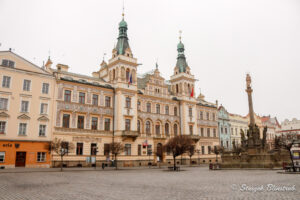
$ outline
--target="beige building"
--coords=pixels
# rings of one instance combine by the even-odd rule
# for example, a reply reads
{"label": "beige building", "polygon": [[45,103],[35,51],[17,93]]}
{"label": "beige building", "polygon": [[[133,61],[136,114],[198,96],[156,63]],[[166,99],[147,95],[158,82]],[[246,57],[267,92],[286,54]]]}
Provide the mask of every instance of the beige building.
{"label": "beige building", "polygon": [[245,137],[247,137],[248,124],[248,120],[247,118],[240,115],[230,113],[229,116],[229,122],[231,125],[231,132],[230,130],[231,135],[230,140],[231,138],[231,145],[233,142],[234,141],[236,145],[241,145],[241,130],[243,130],[245,134]]}
{"label": "beige building", "polygon": [[7,168],[18,167],[50,167],[50,154],[48,145],[51,140],[53,107],[53,96],[55,92],[55,81],[52,75],[43,69],[37,66],[16,54],[10,51],[1,51],[0,54],[0,138],[0,166]]}
{"label": "beige building", "polygon": [[[128,42],[127,31],[127,24],[123,19],[119,24],[119,35],[117,44],[112,53],[112,57],[106,62],[102,62],[99,70],[88,76],[72,73],[67,65],[58,64],[55,69],[51,68],[52,61],[47,61],[46,70],[53,73],[56,79],[57,91],[55,95],[56,105],[53,138],[60,138],[75,145],[75,150],[64,157],[65,164],[74,166],[81,165],[89,165],[91,161],[102,162],[113,158],[108,154],[108,144],[114,141],[123,143],[126,151],[120,155],[118,159],[123,166],[134,166],[145,165],[161,162],[172,162],[172,157],[162,151],[162,147],[168,139],[176,135],[190,135],[196,143],[197,152],[193,157],[193,162],[215,162],[216,157],[211,151],[219,144],[217,122],[217,105],[205,101],[202,94],[196,100],[194,90],[195,78],[187,64],[184,52],[184,46],[180,40],[177,48],[178,54],[176,66],[170,80],[166,80],[161,76],[157,64],[154,70],[142,75],[137,75],[138,67],[137,59],[133,55]],[[53,154],[53,164],[58,166],[60,158]],[[94,155],[92,149],[97,148],[98,152]],[[183,160],[187,159],[187,156],[183,156]]]}

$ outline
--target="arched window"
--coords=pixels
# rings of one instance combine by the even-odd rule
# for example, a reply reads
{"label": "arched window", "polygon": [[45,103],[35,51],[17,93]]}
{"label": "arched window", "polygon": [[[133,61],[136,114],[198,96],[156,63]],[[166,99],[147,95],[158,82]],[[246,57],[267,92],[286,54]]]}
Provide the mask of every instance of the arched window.
{"label": "arched window", "polygon": [[156,104],[156,113],[159,114],[160,114],[160,105],[158,104]]}
{"label": "arched window", "polygon": [[141,102],[139,100],[137,103],[137,109],[140,110],[141,110]]}
{"label": "arched window", "polygon": [[203,111],[200,111],[200,120],[203,120]]}
{"label": "arched window", "polygon": [[155,127],[155,131],[156,135],[160,135],[160,124],[158,122]]}
{"label": "arched window", "polygon": [[167,135],[168,137],[169,133],[169,124],[167,122],[165,125],[165,135]]}
{"label": "arched window", "polygon": [[113,69],[113,79],[116,79],[116,76],[115,69]]}
{"label": "arched window", "polygon": [[176,93],[180,92],[179,91],[178,84],[176,84]]}
{"label": "arched window", "polygon": [[168,115],[169,113],[169,106],[165,106],[165,114]]}
{"label": "arched window", "polygon": [[147,106],[147,112],[150,113],[151,113],[151,103],[148,102],[146,108]]}
{"label": "arched window", "polygon": [[126,72],[126,81],[129,81],[130,73],[130,71],[127,67]]}
{"label": "arched window", "polygon": [[150,121],[146,121],[146,134],[150,134],[151,132],[151,125]]}
{"label": "arched window", "polygon": [[137,120],[137,132],[140,133],[141,132],[140,129],[140,120]]}
{"label": "arched window", "polygon": [[178,129],[177,124],[174,124],[174,136],[177,136],[178,134]]}
{"label": "arched window", "polygon": [[174,116],[177,116],[177,107],[174,107]]}

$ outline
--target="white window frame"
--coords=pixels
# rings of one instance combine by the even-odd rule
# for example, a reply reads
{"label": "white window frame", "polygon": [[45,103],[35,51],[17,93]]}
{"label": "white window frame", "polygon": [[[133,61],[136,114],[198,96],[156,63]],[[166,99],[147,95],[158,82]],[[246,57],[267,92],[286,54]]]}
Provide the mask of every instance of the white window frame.
{"label": "white window frame", "polygon": [[2,99],[7,99],[7,101],[6,108],[0,108],[0,110],[8,110],[9,104],[9,98],[4,97],[0,97]]}
{"label": "white window frame", "polygon": [[[29,100],[25,100],[21,99],[20,112],[23,113],[28,113],[30,109],[29,110],[30,106],[30,101]],[[27,111],[23,111],[22,108],[22,102],[25,101],[23,102],[27,101],[28,102]]]}
{"label": "white window frame", "polygon": [[[50,86],[50,84],[46,82],[43,82],[42,85],[42,94],[49,94]],[[44,93],[44,84],[47,84],[48,85],[47,92],[48,93]]]}
{"label": "white window frame", "polygon": [[[45,152],[37,152],[37,162],[46,162],[47,153]],[[40,157],[39,155],[40,153]],[[41,159],[42,158],[44,159]]]}
{"label": "white window frame", "polygon": [[[22,86],[23,91],[31,92],[29,91],[31,91],[31,87],[32,81],[27,79],[23,79],[23,88]],[[25,82],[25,81],[29,81],[30,85],[29,83],[29,90],[24,90]]]}
{"label": "white window frame", "polygon": [[[47,125],[45,124],[39,124],[38,129],[38,136],[41,137],[46,137],[47,135]],[[44,135],[40,135],[40,129],[41,131],[40,127],[42,126],[46,126],[45,127]]]}
{"label": "white window frame", "polygon": [[[2,59],[1,62],[1,66],[5,67],[14,68],[15,68],[16,64],[16,62],[12,60],[6,59]],[[13,67],[7,66],[3,66],[2,64],[4,60],[7,60],[9,62],[7,63],[12,62],[14,63]]]}
{"label": "white window frame", "polygon": [[5,135],[6,134],[7,126],[8,123],[7,120],[0,120],[0,122],[5,122],[4,133],[1,135]]}
{"label": "white window frame", "polygon": [[[28,123],[21,122],[19,123],[18,132],[18,136],[27,136],[27,131]],[[25,129],[25,134],[20,134],[20,130],[21,124],[26,124]]]}
{"label": "white window frame", "polygon": [[[40,105],[40,114],[43,115],[47,115],[48,113],[49,108],[48,110],[48,108],[49,104],[44,102],[41,102]],[[42,114],[42,106],[43,104],[47,105],[46,112],[44,111]]]}
{"label": "white window frame", "polygon": [[[86,104],[87,100],[87,93],[82,91],[78,91],[78,102],[77,103],[81,104]],[[82,103],[80,101],[80,93],[84,93],[84,102]],[[72,93],[71,92],[71,94],[72,94]]]}
{"label": "white window frame", "polygon": [[3,152],[0,152],[0,156],[3,156],[3,161],[0,161],[0,163],[4,163],[5,161],[5,156],[6,152],[5,151],[1,151]]}
{"label": "white window frame", "polygon": [[[4,75],[2,76],[1,87],[4,88],[11,88],[12,78],[11,76]],[[9,77],[10,79],[9,83],[9,87],[3,87],[4,76],[5,77]]]}

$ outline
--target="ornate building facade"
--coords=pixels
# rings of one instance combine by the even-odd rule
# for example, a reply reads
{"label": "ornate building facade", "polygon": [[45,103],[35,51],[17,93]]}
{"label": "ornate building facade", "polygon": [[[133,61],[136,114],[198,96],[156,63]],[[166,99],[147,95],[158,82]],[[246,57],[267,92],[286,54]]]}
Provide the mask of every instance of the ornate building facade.
{"label": "ornate building facade", "polygon": [[[123,17],[119,25],[119,34],[116,47],[112,51],[112,56],[107,63],[103,61],[100,65],[100,69],[89,76],[71,73],[67,65],[58,64],[55,69],[50,68],[52,61],[47,61],[46,70],[52,73],[56,79],[57,91],[55,95],[55,114],[53,138],[60,138],[75,145],[75,150],[67,155],[64,159],[68,165],[85,165],[92,160],[100,162],[114,158],[109,155],[107,145],[113,141],[123,143],[126,151],[120,155],[118,159],[123,166],[138,166],[156,162],[171,163],[172,159],[171,155],[165,153],[162,148],[169,138],[179,135],[190,135],[196,143],[196,153],[193,157],[194,162],[208,163],[215,162],[216,157],[213,153],[213,148],[219,145],[217,105],[204,100],[204,96],[200,95],[196,99],[194,93],[195,79],[191,72],[191,68],[187,64],[184,52],[184,46],[181,40],[177,46],[177,62],[170,80],[166,80],[161,76],[157,63],[154,70],[141,75],[137,75],[138,67],[137,59],[133,55],[128,40],[127,32],[128,26]],[[59,157],[53,154],[54,165],[59,165]],[[98,150],[94,156],[94,147]],[[183,156],[183,160],[187,159],[187,156]]]}

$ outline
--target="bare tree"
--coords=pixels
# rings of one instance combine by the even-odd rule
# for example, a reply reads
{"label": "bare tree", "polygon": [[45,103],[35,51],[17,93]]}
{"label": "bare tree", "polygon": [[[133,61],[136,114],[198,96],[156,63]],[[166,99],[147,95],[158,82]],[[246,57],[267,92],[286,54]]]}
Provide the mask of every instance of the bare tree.
{"label": "bare tree", "polygon": [[109,147],[110,151],[114,157],[115,161],[115,168],[117,171],[117,159],[118,155],[122,153],[123,151],[124,153],[125,148],[123,144],[120,142],[113,142],[109,144]]}
{"label": "bare tree", "polygon": [[185,153],[186,153],[191,145],[194,145],[194,143],[192,139],[188,136],[182,135],[178,135],[180,136],[176,136],[168,140],[168,141],[164,146],[165,151],[171,152],[173,157],[174,165],[174,170],[176,170],[176,157]]}
{"label": "bare tree", "polygon": [[192,163],[191,159],[192,157],[195,153],[195,144],[192,144],[188,146],[187,152],[190,158],[190,166]]}
{"label": "bare tree", "polygon": [[291,151],[291,147],[292,148],[295,143],[296,145],[296,140],[294,139],[290,139],[286,137],[280,137],[279,142],[279,146],[289,151],[290,158],[292,165],[293,171],[296,172],[296,170],[293,160],[293,156]]}
{"label": "bare tree", "polygon": [[219,146],[215,146],[215,147],[212,152],[216,155],[216,162],[218,162],[218,155],[224,152],[224,147]]}
{"label": "bare tree", "polygon": [[69,153],[73,151],[74,147],[73,143],[70,143],[66,141],[60,140],[62,139],[55,138],[54,140],[50,142],[50,150],[55,152],[56,154],[60,156],[61,160],[60,166],[61,168],[61,172],[63,169],[63,157]]}

